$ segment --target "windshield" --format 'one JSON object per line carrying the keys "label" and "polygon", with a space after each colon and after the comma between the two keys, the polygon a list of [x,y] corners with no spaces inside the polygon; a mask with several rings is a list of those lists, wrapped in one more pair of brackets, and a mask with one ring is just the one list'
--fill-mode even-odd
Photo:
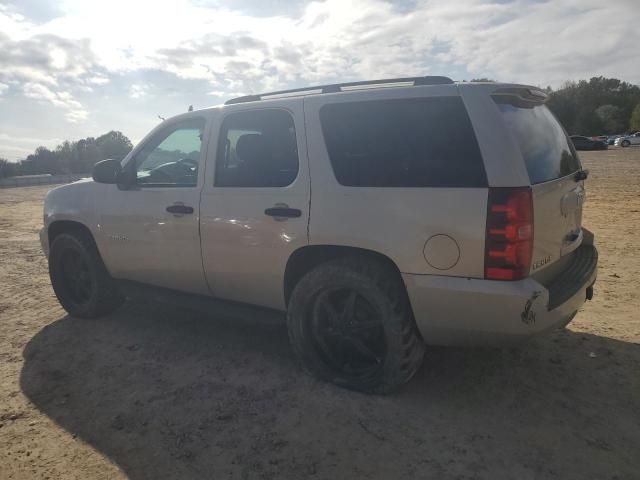
{"label": "windshield", "polygon": [[530,107],[516,106],[510,103],[507,97],[499,97],[495,100],[501,112],[507,127],[516,141],[523,155],[532,185],[563,177],[575,172],[581,168],[579,161],[574,150],[571,146],[564,130],[546,106],[538,105]]}

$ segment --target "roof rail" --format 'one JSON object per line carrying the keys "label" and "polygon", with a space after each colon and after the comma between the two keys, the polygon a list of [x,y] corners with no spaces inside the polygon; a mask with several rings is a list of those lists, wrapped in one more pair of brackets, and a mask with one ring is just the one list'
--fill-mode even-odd
{"label": "roof rail", "polygon": [[386,85],[390,84],[411,83],[415,86],[430,85],[453,84],[454,82],[450,78],[442,76],[424,76],[422,77],[408,77],[385,79],[362,81],[333,84],[307,87],[243,96],[231,99],[225,102],[225,105],[243,103],[262,100],[264,97],[268,97],[308,92],[329,93],[334,93],[341,92],[343,88],[366,86]]}

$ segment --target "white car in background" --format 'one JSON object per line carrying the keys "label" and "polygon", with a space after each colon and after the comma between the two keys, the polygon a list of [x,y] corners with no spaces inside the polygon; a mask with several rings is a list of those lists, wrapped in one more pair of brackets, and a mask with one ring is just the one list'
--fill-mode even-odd
{"label": "white car in background", "polygon": [[627,147],[631,145],[640,145],[640,131],[630,135],[620,137],[615,140],[614,145],[617,146]]}

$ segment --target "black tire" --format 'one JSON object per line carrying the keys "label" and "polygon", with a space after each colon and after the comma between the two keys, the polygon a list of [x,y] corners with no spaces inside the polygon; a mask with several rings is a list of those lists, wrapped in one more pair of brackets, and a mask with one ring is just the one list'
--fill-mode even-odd
{"label": "black tire", "polygon": [[49,257],[49,270],[51,282],[55,293],[61,305],[72,316],[82,318],[96,318],[107,314],[115,310],[123,303],[124,299],[118,290],[117,286],[106,270],[92,237],[87,233],[80,231],[76,231],[72,233],[63,233],[56,236],[51,245]]}
{"label": "black tire", "polygon": [[[423,341],[417,329],[404,285],[397,271],[380,261],[363,257],[350,257],[330,261],[315,268],[306,274],[294,288],[288,306],[287,321],[290,340],[294,351],[306,370],[321,379],[349,389],[370,393],[390,393],[409,381],[422,364],[425,349]],[[362,324],[368,330],[366,334],[349,332],[346,337],[335,341],[336,323],[327,319],[327,336],[319,335],[320,306],[330,299],[330,295],[346,296],[346,304],[353,297],[353,305],[359,302],[360,306],[352,308],[353,318],[347,318],[348,305],[339,316],[343,328],[357,328]],[[340,345],[341,362],[330,356],[326,345],[331,342]],[[358,309],[365,310],[365,316],[377,320],[360,322],[355,319],[361,313]],[[365,358],[361,356],[363,345],[368,351]],[[351,335],[361,335],[353,344]],[[336,319],[335,315],[326,314],[326,317]],[[384,341],[383,354],[379,348]],[[372,364],[365,369],[366,362]],[[363,366],[359,372],[357,366]]]}
{"label": "black tire", "polygon": [[630,141],[626,140],[625,140],[621,142],[621,146],[625,147],[629,147],[630,145]]}

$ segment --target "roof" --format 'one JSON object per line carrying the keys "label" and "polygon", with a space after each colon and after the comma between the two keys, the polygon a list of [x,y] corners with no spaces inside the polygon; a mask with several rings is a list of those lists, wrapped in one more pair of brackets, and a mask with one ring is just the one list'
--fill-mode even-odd
{"label": "roof", "polygon": [[423,76],[421,77],[407,77],[361,81],[305,87],[243,96],[234,98],[227,101],[225,105],[259,101],[267,97],[283,97],[294,96],[317,93],[316,94],[334,93],[362,88],[390,87],[408,84],[415,86],[453,84],[454,82],[450,78],[442,76]]}

